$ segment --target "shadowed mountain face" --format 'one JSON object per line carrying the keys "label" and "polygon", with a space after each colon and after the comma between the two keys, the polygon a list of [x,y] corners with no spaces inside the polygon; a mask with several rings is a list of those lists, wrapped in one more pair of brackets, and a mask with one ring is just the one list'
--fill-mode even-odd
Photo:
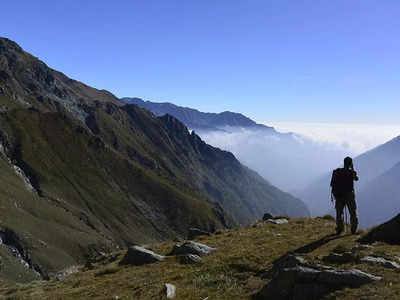
{"label": "shadowed mountain face", "polygon": [[206,113],[190,108],[178,106],[171,103],[157,103],[143,100],[139,98],[122,98],[121,100],[127,103],[133,103],[149,110],[157,116],[168,114],[172,115],[198,134],[208,143],[212,145],[234,153],[239,160],[256,171],[273,184],[287,191],[297,191],[304,188],[318,178],[327,170],[337,165],[347,153],[331,145],[320,144],[294,133],[278,133],[274,128],[259,124],[241,114],[229,112],[218,113]]}
{"label": "shadowed mountain face", "polygon": [[[400,177],[400,136],[394,139],[359,156],[354,159],[354,166],[358,174],[360,179],[356,184],[356,194],[359,211],[359,217],[361,226],[366,227],[375,225],[393,216],[398,210],[398,203],[400,196],[397,186],[398,181]],[[329,208],[329,197],[331,173],[329,173],[319,179],[298,195],[309,205],[313,215],[320,215],[326,213]]]}
{"label": "shadowed mountain face", "polygon": [[19,259],[13,257],[7,249],[16,249],[29,266],[44,277],[47,271],[51,272],[91,257],[102,251],[109,251],[128,244],[141,243],[186,236],[189,227],[198,227],[209,231],[238,224],[246,224],[260,217],[265,211],[293,216],[309,215],[307,209],[302,202],[272,186],[255,173],[240,164],[232,154],[207,145],[195,133],[190,133],[181,122],[170,116],[158,117],[135,105],[125,105],[110,93],[89,87],[49,68],[43,63],[24,51],[12,41],[0,37],[0,178],[3,183],[0,187],[0,209],[2,213],[0,233],[3,242],[0,255],[8,265],[0,270],[0,276],[10,279],[29,280],[38,275],[34,272],[25,273],[23,278],[18,277],[20,270]]}

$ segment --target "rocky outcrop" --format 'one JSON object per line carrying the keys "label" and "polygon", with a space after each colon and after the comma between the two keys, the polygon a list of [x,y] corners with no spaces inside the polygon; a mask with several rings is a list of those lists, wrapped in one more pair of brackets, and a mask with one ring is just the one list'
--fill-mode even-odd
{"label": "rocky outcrop", "polygon": [[274,266],[273,278],[256,296],[256,299],[276,299],[289,300],[293,299],[300,300],[316,300],[333,291],[347,287],[356,288],[362,285],[381,280],[381,277],[375,276],[356,269],[346,270],[342,270],[317,264],[306,263],[303,258],[293,255],[288,255],[277,261]]}
{"label": "rocky outcrop", "polygon": [[398,234],[400,230],[400,214],[389,221],[373,229],[360,239],[360,243],[372,243],[378,241],[387,243],[395,245],[400,245],[400,235]]}
{"label": "rocky outcrop", "polygon": [[193,264],[200,263],[202,260],[200,256],[193,254],[187,254],[179,256],[179,262],[182,264]]}
{"label": "rocky outcrop", "polygon": [[394,269],[400,269],[400,265],[397,263],[386,259],[381,257],[368,256],[361,258],[361,262],[373,265],[377,265],[381,266],[385,268]]}
{"label": "rocky outcrop", "polygon": [[134,265],[139,266],[141,265],[155,263],[163,260],[164,256],[159,255],[147,249],[137,246],[131,246],[133,247],[129,247],[127,252],[123,259],[120,262],[121,265]]}
{"label": "rocky outcrop", "polygon": [[207,255],[216,250],[216,248],[213,248],[203,244],[191,241],[188,241],[181,245],[177,244],[178,245],[175,245],[173,249],[169,255],[186,255],[191,254],[199,256],[202,256]]}

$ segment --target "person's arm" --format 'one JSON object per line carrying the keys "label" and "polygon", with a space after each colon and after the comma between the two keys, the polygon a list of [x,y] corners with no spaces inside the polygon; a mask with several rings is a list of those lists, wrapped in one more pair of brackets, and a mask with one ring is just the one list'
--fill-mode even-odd
{"label": "person's arm", "polygon": [[354,181],[358,181],[359,179],[359,178],[356,171],[353,171],[353,177]]}

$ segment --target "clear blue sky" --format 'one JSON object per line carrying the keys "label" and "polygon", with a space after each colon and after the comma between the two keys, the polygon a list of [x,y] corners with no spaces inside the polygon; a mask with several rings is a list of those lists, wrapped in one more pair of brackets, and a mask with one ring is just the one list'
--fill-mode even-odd
{"label": "clear blue sky", "polygon": [[20,0],[1,2],[0,34],[13,40],[52,67],[92,86],[109,90],[118,96],[136,96],[155,101],[169,101],[178,104],[216,112],[227,110],[241,112],[259,121],[277,120],[284,121],[339,122],[379,122],[400,123],[400,1],[338,0],[200,0],[152,0],[128,1],[84,0],[31,1]]}

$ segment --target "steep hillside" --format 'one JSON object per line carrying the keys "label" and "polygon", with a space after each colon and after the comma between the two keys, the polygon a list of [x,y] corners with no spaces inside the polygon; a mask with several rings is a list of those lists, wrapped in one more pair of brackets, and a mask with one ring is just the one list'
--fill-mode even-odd
{"label": "steep hillside", "polygon": [[191,108],[178,106],[171,103],[160,103],[145,101],[139,98],[122,98],[121,100],[127,103],[135,104],[151,111],[157,116],[169,114],[180,120],[190,129],[194,130],[206,142],[214,146],[232,152],[244,164],[255,170],[274,185],[284,190],[291,192],[301,190],[318,178],[328,169],[333,168],[347,153],[329,145],[320,144],[295,133],[280,133],[272,127],[258,124],[249,118],[239,113],[228,112],[216,113],[205,113]]}
{"label": "steep hillside", "polygon": [[[366,226],[372,226],[389,217],[386,213],[378,218],[373,216],[375,207],[374,202],[371,197],[375,197],[379,194],[391,193],[396,190],[391,187],[385,191],[379,184],[382,180],[377,178],[383,175],[400,162],[400,136],[388,142],[354,158],[354,165],[360,179],[356,184],[357,200],[361,210],[364,214],[360,212],[360,222]],[[319,215],[323,214],[327,211],[330,187],[329,186],[332,173],[328,173],[317,180],[297,195],[306,202],[310,208],[313,215]],[[388,196],[384,201],[387,205],[391,206],[392,210],[397,208],[397,197],[393,194]],[[395,179],[394,173],[390,173],[389,177],[393,176],[393,179]],[[388,179],[389,185],[392,180]]]}
{"label": "steep hillside", "polygon": [[[359,244],[357,235],[332,236],[335,226],[334,221],[327,218],[315,219],[291,219],[288,224],[277,225],[266,222],[260,222],[253,226],[236,230],[226,230],[210,236],[199,236],[195,241],[216,248],[213,252],[198,259],[197,263],[185,264],[181,256],[168,256],[159,262],[137,266],[118,264],[126,253],[119,251],[107,256],[99,256],[96,261],[76,268],[77,272],[72,274],[62,281],[38,282],[22,285],[4,282],[0,283],[0,292],[14,299],[166,299],[165,283],[176,286],[176,299],[216,299],[220,300],[271,299],[307,299],[311,300],[328,299],[398,299],[400,295],[400,279],[398,275],[398,255],[400,246],[377,243],[370,245]],[[151,245],[151,249],[159,254],[168,255],[174,247],[175,243],[170,242]]]}
{"label": "steep hillside", "polygon": [[[89,258],[100,252],[106,252],[135,243],[145,243],[186,236],[191,226],[211,231],[240,224],[248,223],[268,211],[275,214],[296,215],[308,215],[308,211],[302,202],[275,188],[241,165],[232,154],[209,146],[177,120],[168,116],[159,118],[135,105],[125,105],[109,92],[97,90],[73,80],[54,70],[24,51],[12,41],[0,38],[0,120],[1,156],[0,173],[6,184],[0,190],[0,208],[5,212],[0,225],[0,256],[6,267],[0,269],[0,278],[11,278],[22,281],[39,276],[46,279],[47,274]],[[21,274],[21,260],[28,268]]]}

